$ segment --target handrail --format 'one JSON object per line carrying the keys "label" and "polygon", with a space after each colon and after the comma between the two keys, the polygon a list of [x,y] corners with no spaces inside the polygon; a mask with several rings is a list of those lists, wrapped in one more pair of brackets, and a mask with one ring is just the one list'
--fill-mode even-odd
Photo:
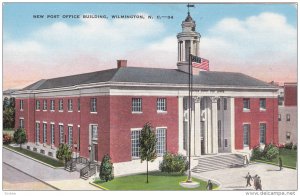
{"label": "handrail", "polygon": [[86,175],[89,171],[89,165],[88,165],[84,167],[80,170],[80,177],[82,177]]}

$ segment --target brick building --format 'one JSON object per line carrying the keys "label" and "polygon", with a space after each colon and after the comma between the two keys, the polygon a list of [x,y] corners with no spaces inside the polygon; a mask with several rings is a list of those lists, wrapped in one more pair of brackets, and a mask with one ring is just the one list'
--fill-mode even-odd
{"label": "brick building", "polygon": [[[177,35],[178,41],[178,58],[177,69],[144,68],[127,66],[127,60],[119,60],[116,67],[112,69],[38,81],[15,93],[16,101],[16,122],[15,127],[24,127],[28,135],[27,147],[52,156],[60,143],[68,143],[79,156],[98,161],[107,153],[111,156],[114,163],[131,161],[139,157],[139,138],[140,130],[146,122],[150,122],[155,130],[158,141],[157,146],[157,151],[160,156],[166,152],[187,154],[188,141],[188,72],[189,47],[193,55],[199,55],[200,34],[195,31],[196,24],[188,12],[187,18],[182,23],[182,31]],[[193,67],[193,92],[191,134],[191,156],[230,152],[247,151],[258,144],[278,143],[278,108],[277,87],[240,73],[207,71]]]}

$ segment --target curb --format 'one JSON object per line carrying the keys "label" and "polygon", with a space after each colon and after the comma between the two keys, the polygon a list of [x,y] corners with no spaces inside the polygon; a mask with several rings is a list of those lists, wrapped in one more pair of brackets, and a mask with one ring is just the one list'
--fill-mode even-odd
{"label": "curb", "polygon": [[55,167],[46,163],[33,158],[27,155],[23,154],[19,152],[9,148],[5,146],[2,147],[5,148],[7,150],[9,150],[15,153],[25,157],[32,160],[42,164],[51,168],[56,169],[61,169],[65,167]]}
{"label": "curb", "polygon": [[90,182],[88,183],[103,190],[110,190],[106,188],[92,182]]}
{"label": "curb", "polygon": [[60,189],[44,181],[29,174],[11,165],[5,162],[2,163],[5,164],[15,169],[20,172],[29,176],[41,182],[42,183],[43,183],[55,189],[56,190],[60,190]]}
{"label": "curb", "polygon": [[193,177],[203,181],[206,181],[211,180],[212,182],[213,183],[217,185],[218,187],[211,189],[214,190],[219,190],[222,186],[222,184],[216,180],[212,179],[208,179],[204,177],[196,176],[191,176]]}

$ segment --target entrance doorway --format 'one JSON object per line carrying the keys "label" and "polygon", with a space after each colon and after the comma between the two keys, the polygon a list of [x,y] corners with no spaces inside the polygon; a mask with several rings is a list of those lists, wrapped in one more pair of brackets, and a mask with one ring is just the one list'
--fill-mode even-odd
{"label": "entrance doorway", "polygon": [[98,144],[92,144],[91,155],[91,162],[97,162],[98,160]]}

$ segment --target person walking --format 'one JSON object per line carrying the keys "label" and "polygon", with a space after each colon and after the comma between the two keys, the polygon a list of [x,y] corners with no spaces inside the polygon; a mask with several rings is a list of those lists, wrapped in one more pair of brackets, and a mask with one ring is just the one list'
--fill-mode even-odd
{"label": "person walking", "polygon": [[208,180],[208,182],[206,188],[208,190],[212,190],[213,186],[212,182],[210,181],[212,180]]}
{"label": "person walking", "polygon": [[255,190],[257,190],[258,184],[258,175],[256,174],[253,178],[254,182],[254,186]]}
{"label": "person walking", "polygon": [[282,160],[280,156],[279,158],[279,164],[280,172],[282,169]]}
{"label": "person walking", "polygon": [[258,175],[257,180],[257,186],[256,190],[262,190],[262,186],[260,177]]}
{"label": "person walking", "polygon": [[252,186],[251,183],[251,179],[253,182],[253,179],[249,172],[248,173],[245,178],[246,178],[246,182],[247,182],[246,186],[247,188],[249,184],[250,188]]}

